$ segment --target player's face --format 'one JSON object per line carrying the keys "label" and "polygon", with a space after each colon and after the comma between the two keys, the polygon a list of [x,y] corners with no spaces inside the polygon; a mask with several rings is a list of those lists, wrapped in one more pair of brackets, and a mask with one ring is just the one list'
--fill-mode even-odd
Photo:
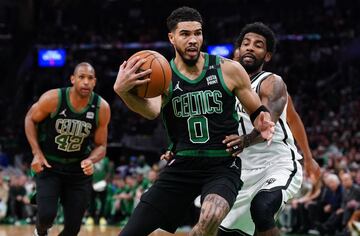
{"label": "player's face", "polygon": [[96,80],[95,73],[92,67],[88,66],[80,66],[76,71],[74,75],[71,76],[71,81],[74,86],[76,92],[82,97],[86,97],[90,96],[96,84]]}
{"label": "player's face", "polygon": [[168,35],[170,41],[174,47],[177,53],[188,66],[194,66],[198,60],[200,54],[200,50],[203,43],[202,24],[196,21],[187,21],[185,22],[179,22],[176,29]]}
{"label": "player's face", "polygon": [[245,34],[244,38],[241,44],[239,49],[240,55],[240,59],[239,61],[248,73],[252,73],[256,72],[262,68],[263,64],[271,59],[271,53],[267,52],[266,40],[264,36],[254,33],[250,32]]}

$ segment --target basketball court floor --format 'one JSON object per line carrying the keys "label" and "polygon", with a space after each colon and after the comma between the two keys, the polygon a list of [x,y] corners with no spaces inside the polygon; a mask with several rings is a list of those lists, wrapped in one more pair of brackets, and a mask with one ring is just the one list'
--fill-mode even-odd
{"label": "basketball court floor", "polygon": [[[81,230],[78,236],[102,236],[100,235],[109,236],[118,236],[120,229],[119,227],[109,226],[102,227],[96,226],[88,227],[90,226],[82,226]],[[33,236],[34,226],[32,225],[18,226],[12,225],[0,225],[0,236]],[[61,232],[62,226],[56,224],[51,230],[49,236],[56,236]],[[154,231],[150,236],[169,236],[175,234],[170,234],[161,230]],[[178,232],[174,235],[179,236],[184,236],[188,234],[185,232]]]}
{"label": "basketball court floor", "polygon": [[[111,226],[106,226],[102,227],[96,226],[82,226],[81,230],[78,236],[102,236],[100,235],[109,236],[118,236],[120,229],[119,227]],[[0,225],[0,236],[32,236],[34,229],[34,225],[25,225],[21,226],[9,225]],[[179,230],[175,234],[171,234],[161,230],[154,231],[150,236],[169,236],[173,235],[178,236],[184,236],[188,235],[188,230]],[[51,230],[49,236],[56,236],[61,232],[62,226],[60,225],[55,225]],[[299,235],[297,234],[281,234],[284,236],[305,236],[310,234]]]}

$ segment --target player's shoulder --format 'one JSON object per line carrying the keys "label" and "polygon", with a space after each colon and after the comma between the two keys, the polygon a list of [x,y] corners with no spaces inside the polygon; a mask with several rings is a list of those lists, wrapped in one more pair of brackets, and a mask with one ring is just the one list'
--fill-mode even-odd
{"label": "player's shoulder", "polygon": [[41,109],[39,110],[50,112],[48,113],[54,112],[57,108],[60,101],[61,93],[60,94],[60,89],[50,89],[42,94],[39,99],[34,105],[35,108],[36,106],[36,109]]}
{"label": "player's shoulder", "polygon": [[281,85],[282,84],[286,86],[285,83],[280,75],[270,72],[263,72],[263,76],[264,75],[262,79],[261,78],[261,83],[264,84],[277,84]]}
{"label": "player's shoulder", "polygon": [[222,57],[220,57],[220,64],[222,72],[225,77],[229,77],[230,79],[237,78],[239,75],[241,79],[243,76],[247,76],[247,74],[245,70],[242,65],[238,62],[233,60]]}
{"label": "player's shoulder", "polygon": [[222,68],[222,69],[231,70],[241,69],[242,67],[240,63],[238,62],[224,57],[218,56],[219,57],[219,61]]}
{"label": "player's shoulder", "polygon": [[282,80],[282,77],[279,75],[273,72],[269,71],[263,71],[259,73],[257,77],[262,77],[263,79],[267,79]]}
{"label": "player's shoulder", "polygon": [[53,89],[51,89],[47,91],[42,94],[42,97],[49,97],[51,98],[58,97],[60,92],[61,92],[61,89],[57,88]]}
{"label": "player's shoulder", "polygon": [[108,102],[102,97],[98,95],[99,97],[100,102],[99,100],[100,108],[106,109],[110,109],[110,106]]}
{"label": "player's shoulder", "polygon": [[49,103],[53,104],[54,102],[56,105],[61,95],[61,93],[60,89],[50,89],[42,94],[39,100],[40,103]]}
{"label": "player's shoulder", "polygon": [[109,103],[103,98],[100,95],[99,97],[99,106],[100,120],[104,120],[103,119],[107,121],[106,123],[108,123],[108,122],[110,118],[111,111]]}
{"label": "player's shoulder", "polygon": [[263,78],[259,86],[260,86],[260,94],[267,93],[274,93],[275,90],[277,94],[282,94],[287,91],[287,87],[281,76],[278,75],[274,73],[272,73]]}

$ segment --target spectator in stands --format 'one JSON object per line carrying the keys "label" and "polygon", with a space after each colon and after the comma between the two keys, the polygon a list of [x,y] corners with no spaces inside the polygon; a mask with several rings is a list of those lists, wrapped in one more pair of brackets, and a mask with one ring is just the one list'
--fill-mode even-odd
{"label": "spectator in stands", "polygon": [[20,224],[27,218],[25,206],[30,203],[30,201],[27,195],[25,185],[26,181],[26,177],[22,175],[16,175],[11,177],[10,183],[9,198],[9,208],[11,221],[15,222],[15,224]]}
{"label": "spectator in stands", "polygon": [[343,231],[346,225],[354,211],[360,206],[360,186],[354,184],[351,176],[349,173],[345,173],[340,176],[342,182],[343,192],[342,198],[341,207],[336,210],[332,212],[328,219],[317,227],[321,235],[331,233],[337,231]]}
{"label": "spectator in stands", "polygon": [[7,214],[8,203],[9,193],[9,187],[6,181],[4,181],[4,178],[2,172],[0,172],[0,222]]}
{"label": "spectator in stands", "polygon": [[[92,225],[95,223],[101,225],[106,225],[107,223],[105,215],[105,208],[107,196],[107,185],[114,173],[113,164],[108,157],[104,157],[102,160],[94,164],[93,185],[91,197],[90,204],[88,211],[89,216],[86,221],[86,225]],[[99,206],[98,202],[100,204],[100,208]]]}

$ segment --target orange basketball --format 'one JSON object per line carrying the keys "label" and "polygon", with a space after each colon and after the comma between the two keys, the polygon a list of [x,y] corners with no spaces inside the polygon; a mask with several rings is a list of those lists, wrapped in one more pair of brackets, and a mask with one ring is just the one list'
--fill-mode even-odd
{"label": "orange basketball", "polygon": [[169,86],[172,77],[172,73],[169,62],[166,59],[166,58],[159,53],[155,51],[148,50],[144,50],[136,53],[131,56],[128,61],[130,61],[133,57],[138,56],[146,60],[146,62],[140,67],[139,71],[143,71],[151,68],[152,72],[146,77],[152,79],[148,83],[134,87],[132,92],[141,97],[148,98],[155,97],[161,95]]}

